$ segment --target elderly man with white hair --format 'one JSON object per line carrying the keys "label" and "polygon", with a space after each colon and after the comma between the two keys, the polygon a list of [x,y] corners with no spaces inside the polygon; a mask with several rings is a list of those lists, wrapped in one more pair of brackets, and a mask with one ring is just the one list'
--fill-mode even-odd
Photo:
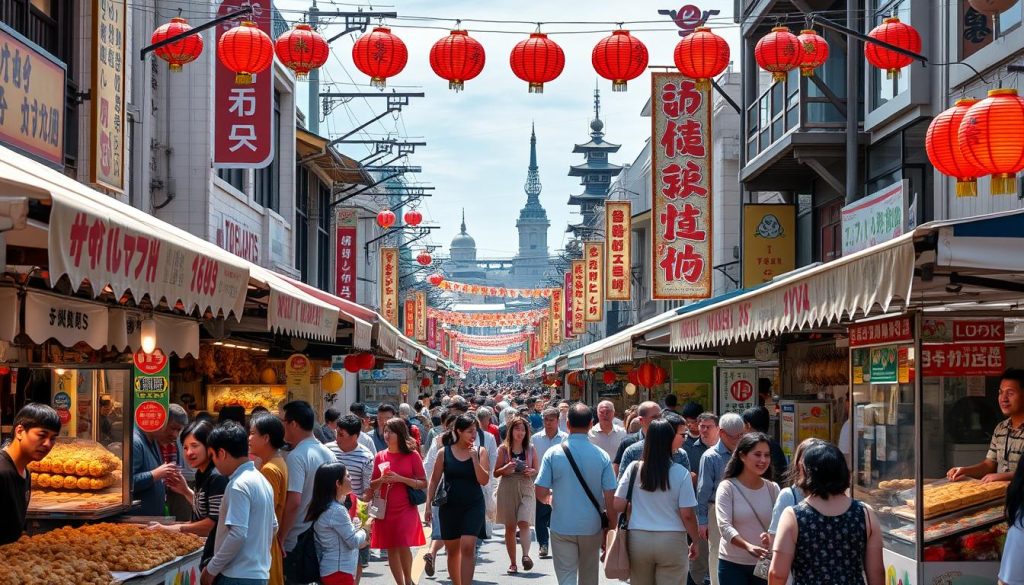
{"label": "elderly man with white hair", "polygon": [[745,432],[745,425],[741,415],[734,413],[726,413],[719,418],[719,441],[701,456],[697,488],[697,514],[700,536],[707,541],[709,548],[708,560],[711,585],[719,585],[718,573],[720,532],[715,512],[715,493],[724,476],[725,469],[733,451]]}
{"label": "elderly man with white hair", "polygon": [[597,405],[597,412],[598,424],[592,427],[588,434],[590,442],[604,451],[612,458],[616,455],[619,446],[627,434],[624,428],[615,424],[615,405],[610,401],[604,400]]}

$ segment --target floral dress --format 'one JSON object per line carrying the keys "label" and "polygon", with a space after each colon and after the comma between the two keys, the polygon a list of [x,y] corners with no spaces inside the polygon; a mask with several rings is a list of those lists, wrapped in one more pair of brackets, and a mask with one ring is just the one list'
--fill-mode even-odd
{"label": "floral dress", "polygon": [[793,585],[865,585],[864,560],[867,543],[867,524],[865,510],[860,501],[852,500],[846,512],[838,516],[825,516],[804,501],[793,508],[796,517],[798,532],[795,554],[792,567]]}

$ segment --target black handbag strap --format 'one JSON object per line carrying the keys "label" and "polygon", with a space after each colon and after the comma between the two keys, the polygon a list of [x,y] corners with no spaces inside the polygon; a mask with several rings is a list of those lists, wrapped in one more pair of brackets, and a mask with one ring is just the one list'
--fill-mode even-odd
{"label": "black handbag strap", "polygon": [[592,493],[584,479],[568,447],[567,442],[562,442],[561,446],[569,462],[576,477],[583,488],[588,498],[600,516],[604,514],[604,510],[600,506],[594,495]]}

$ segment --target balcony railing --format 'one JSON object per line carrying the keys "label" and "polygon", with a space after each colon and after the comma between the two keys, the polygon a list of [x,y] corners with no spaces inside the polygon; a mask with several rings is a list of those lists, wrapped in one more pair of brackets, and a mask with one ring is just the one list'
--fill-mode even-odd
{"label": "balcony railing", "polygon": [[776,83],[763,92],[746,110],[746,162],[752,160],[790,132],[825,131],[838,131],[846,128],[845,99],[841,97],[828,96],[833,92],[821,81],[800,76],[799,71],[793,70],[785,81]]}

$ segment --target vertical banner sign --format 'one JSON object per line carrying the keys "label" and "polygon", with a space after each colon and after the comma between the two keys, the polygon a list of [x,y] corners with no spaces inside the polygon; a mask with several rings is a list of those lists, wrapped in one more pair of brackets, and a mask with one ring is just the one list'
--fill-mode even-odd
{"label": "vertical banner sign", "polygon": [[540,342],[542,352],[545,356],[550,348],[550,323],[548,317],[542,317],[540,324],[541,337]]}
{"label": "vertical banner sign", "polygon": [[561,340],[564,325],[563,320],[563,315],[564,303],[562,298],[563,290],[560,288],[555,288],[551,290],[550,303],[551,335],[552,344],[558,344]]}
{"label": "vertical banner sign", "polygon": [[[253,84],[242,85],[235,83],[235,74],[215,58],[214,136],[214,166],[220,168],[263,168],[270,164],[274,157],[273,79],[273,67],[263,72],[253,75]],[[223,16],[250,4],[254,7],[251,15],[226,21],[216,27],[216,39],[218,43],[225,32],[239,25],[242,20],[251,20],[271,38],[275,37],[271,28],[272,0],[224,0],[216,16]]]}
{"label": "vertical banner sign", "polygon": [[407,297],[404,303],[404,330],[405,336],[411,339],[415,336],[416,330],[416,317],[417,313],[416,306],[416,301],[414,297]]}
{"label": "vertical banner sign", "polygon": [[606,300],[613,301],[629,301],[631,297],[631,201],[607,201],[605,205],[606,265]]}
{"label": "vertical banner sign", "polygon": [[140,350],[135,352],[133,359],[134,366],[133,387],[134,420],[137,427],[144,432],[154,432],[164,428],[168,415],[170,395],[169,370],[169,360],[161,350],[157,349],[153,353],[147,354]]}
{"label": "vertical banner sign", "polygon": [[436,318],[427,318],[427,344],[429,349],[436,350],[437,348],[437,322]]}
{"label": "vertical banner sign", "polygon": [[91,134],[90,181],[119,193],[124,191],[124,146],[126,38],[126,0],[93,0],[93,50],[91,90]]}
{"label": "vertical banner sign", "polygon": [[574,260],[571,265],[572,273],[572,284],[573,302],[572,306],[573,322],[573,327],[572,331],[573,335],[581,335],[585,330],[584,296],[585,294],[584,282],[585,266],[584,260]]}
{"label": "vertical banner sign", "polygon": [[18,150],[51,166],[64,168],[64,119],[66,66],[51,55],[35,45],[5,25],[0,22],[0,132],[0,143]]}
{"label": "vertical banner sign", "polygon": [[603,242],[584,242],[585,273],[584,277],[585,303],[585,322],[599,322],[603,320],[604,300],[604,280],[603,276],[604,262],[603,256],[604,248]]}
{"label": "vertical banner sign", "polygon": [[380,248],[380,267],[381,271],[380,284],[380,305],[382,316],[393,325],[397,327],[399,318],[398,281],[398,248]]}
{"label": "vertical banner sign", "polygon": [[423,342],[427,341],[427,304],[426,293],[422,291],[415,293],[416,312],[415,331],[415,340]]}
{"label": "vertical banner sign", "polygon": [[796,242],[796,207],[791,205],[778,205],[748,204],[743,206],[742,227],[742,267],[743,273],[742,286],[746,288],[770,281],[775,277],[793,270],[795,266]]}
{"label": "vertical banner sign", "polygon": [[652,262],[653,278],[652,297],[656,300],[709,298],[712,292],[712,253],[711,242],[712,214],[711,101],[710,90],[698,90],[694,81],[678,73],[656,72],[652,74]]}
{"label": "vertical banner sign", "polygon": [[356,208],[338,208],[336,212],[336,283],[335,294],[340,298],[354,302],[356,301],[357,264],[356,253],[358,216]]}
{"label": "vertical banner sign", "polygon": [[564,336],[567,340],[574,336],[574,325],[573,300],[574,302],[572,269],[564,274],[564,286],[562,290],[564,309]]}

